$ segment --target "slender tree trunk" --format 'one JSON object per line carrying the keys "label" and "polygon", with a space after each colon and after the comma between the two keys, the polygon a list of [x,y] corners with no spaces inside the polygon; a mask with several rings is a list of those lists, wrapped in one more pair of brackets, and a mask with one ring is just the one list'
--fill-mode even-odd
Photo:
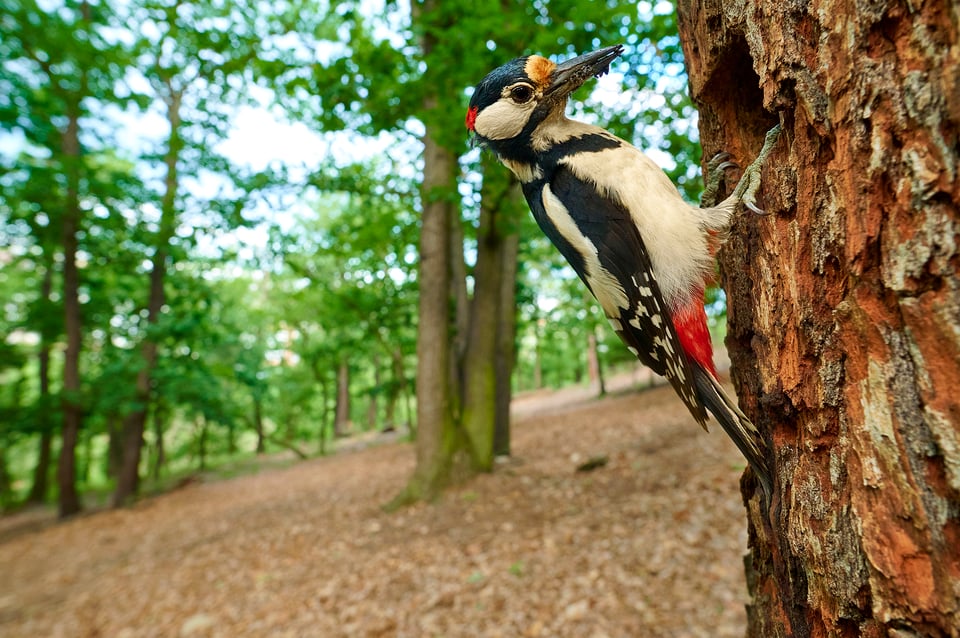
{"label": "slender tree trunk", "polygon": [[500,219],[505,215],[504,204],[510,185],[506,175],[493,173],[492,159],[484,162],[484,183],[481,192],[480,216],[477,232],[477,257],[474,269],[474,291],[469,307],[464,357],[461,362],[463,383],[462,418],[474,469],[480,471],[490,471],[493,461],[493,444],[496,416],[496,362],[499,333],[500,306],[503,283],[503,256],[505,245],[504,224]]}
{"label": "slender tree trunk", "polygon": [[155,405],[152,417],[152,422],[154,431],[155,445],[155,455],[152,473],[154,481],[159,480],[162,469],[166,461],[166,453],[164,441],[165,425],[168,411],[165,402],[159,400]]}
{"label": "slender tree trunk", "polygon": [[[438,135],[442,129],[437,112],[439,102],[434,92],[424,97],[423,110],[428,115],[425,119],[423,180],[421,188],[422,212],[419,251],[420,255],[416,393],[417,407],[416,466],[404,490],[392,501],[391,506],[398,506],[415,500],[432,498],[447,485],[469,471],[469,459],[461,452],[464,448],[464,434],[458,424],[457,357],[453,343],[451,308],[456,312],[456,290],[452,281],[454,249],[451,245],[455,211],[450,195],[456,192],[457,161],[455,155]],[[427,65],[427,79],[434,78],[436,91],[444,91],[445,83],[429,63],[437,38],[438,20],[448,20],[450,15],[437,12],[438,0],[420,0],[412,3],[413,22],[423,29],[421,45]],[[457,251],[462,262],[462,248]]]}
{"label": "slender tree trunk", "polygon": [[235,421],[229,420],[225,425],[227,432],[227,455],[235,455],[237,451],[236,438],[236,430]]}
{"label": "slender tree trunk", "polygon": [[[448,238],[451,296],[453,303],[453,323],[451,337],[451,395],[457,399],[453,404],[454,418],[459,420],[465,381],[465,368],[467,364],[471,306],[467,288],[467,271],[464,255],[464,233],[463,222],[451,206],[450,221],[450,229]],[[476,273],[473,280],[476,286]]]}
{"label": "slender tree trunk", "polygon": [[[32,485],[27,499],[27,503],[38,504],[45,502],[48,491],[48,482],[52,457],[53,423],[51,418],[50,367],[50,348],[51,338],[47,330],[41,329],[41,341],[38,357],[39,396],[38,403],[40,407],[38,418],[40,433],[38,444],[37,462],[34,468]],[[45,303],[49,301],[52,293],[52,263],[46,263],[41,286],[41,300]]]}
{"label": "slender tree trunk", "polygon": [[[496,401],[493,451],[495,456],[509,456],[511,449],[510,442],[511,430],[510,411],[512,395],[512,380],[516,359],[516,323],[517,305],[516,300],[519,242],[519,229],[515,223],[506,236],[502,254],[501,267],[502,275],[499,305],[498,329],[496,351]],[[514,209],[523,209],[524,203],[521,191],[515,185],[511,197]]]}
{"label": "slender tree trunk", "polygon": [[[156,325],[165,302],[165,284],[167,264],[170,254],[170,241],[175,231],[179,180],[177,163],[183,146],[180,128],[182,91],[168,82],[167,115],[170,131],[167,150],[164,160],[166,171],[163,199],[161,203],[161,216],[151,268],[149,283],[148,314],[147,321],[150,326]],[[120,507],[136,494],[139,486],[139,468],[143,443],[143,437],[149,405],[152,376],[156,362],[158,346],[153,336],[148,333],[141,346],[141,366],[137,374],[135,384],[135,408],[125,417],[123,427],[123,460],[113,498],[113,507]]]}
{"label": "slender tree trunk", "polygon": [[592,387],[596,387],[600,397],[606,395],[606,389],[603,371],[598,349],[598,340],[595,328],[588,333],[588,349],[587,353],[588,363],[588,373],[589,381]]}
{"label": "slender tree trunk", "polygon": [[370,394],[367,412],[367,430],[376,430],[379,416],[379,407],[378,396],[381,390],[382,384],[382,375],[380,367],[380,356],[378,352],[374,352],[372,358],[371,363],[374,369],[374,386]]}
{"label": "slender tree trunk", "polygon": [[403,366],[403,355],[399,346],[394,348],[391,353],[391,367],[392,375],[385,407],[384,427],[384,431],[391,431],[397,428],[397,406],[405,386],[405,380]]}
{"label": "slender tree trunk", "polygon": [[[63,137],[62,147],[67,184],[61,234],[63,250],[63,297],[66,344],[64,359],[62,398],[63,423],[61,436],[62,440],[57,472],[59,491],[58,509],[61,519],[78,513],[82,507],[76,485],[76,448],[82,423],[82,407],[80,401],[80,374],[79,365],[82,336],[79,271],[77,265],[78,239],[81,217],[80,201],[81,153],[79,134],[80,103],[78,98],[69,102],[67,113],[67,124]],[[86,86],[86,73],[81,71],[81,83]]]}
{"label": "slender tree trunk", "polygon": [[0,513],[13,501],[12,488],[12,482],[6,458],[6,449],[0,449]]}
{"label": "slender tree trunk", "polygon": [[543,387],[542,343],[543,337],[543,327],[545,323],[545,319],[537,317],[534,321],[534,349],[535,347],[534,359],[533,380],[532,378],[533,389],[539,389]]}
{"label": "slender tree trunk", "polygon": [[814,0],[808,3],[718,2],[683,0],[678,9],[692,96],[700,107],[705,158],[724,148],[743,165],[758,151],[764,131],[780,119],[784,132],[765,169],[759,203],[768,217],[739,216],[720,256],[728,295],[730,327],[727,342],[742,408],[769,437],[776,468],[774,508],[764,514],[751,481],[742,484],[749,506],[748,582],[752,599],[748,614],[749,636],[960,636],[960,372],[960,157],[960,93],[958,89],[960,9],[948,1],[861,3]]}
{"label": "slender tree trunk", "polygon": [[334,423],[334,435],[338,437],[344,436],[349,433],[350,425],[350,407],[349,378],[349,368],[347,360],[345,358],[340,361],[337,373],[337,388]]}
{"label": "slender tree trunk", "polygon": [[263,419],[262,398],[259,392],[255,390],[252,397],[253,405],[253,421],[257,439],[255,454],[261,455],[265,453],[265,431]]}
{"label": "slender tree trunk", "polygon": [[429,125],[424,140],[423,210],[420,241],[419,298],[416,395],[417,407],[416,468],[405,490],[393,503],[398,504],[422,498],[431,498],[449,482],[454,462],[453,453],[459,446],[457,439],[461,436],[454,423],[451,384],[451,356],[450,307],[451,276],[449,238],[453,207],[447,198],[441,196],[454,187],[456,164],[454,155],[435,141]]}
{"label": "slender tree trunk", "polygon": [[123,439],[122,420],[118,414],[114,413],[105,414],[105,426],[108,437],[108,441],[106,465],[106,475],[111,478],[115,479],[119,476],[123,461]]}
{"label": "slender tree trunk", "polygon": [[198,430],[199,428],[197,444],[198,446],[199,468],[201,472],[206,470],[207,445],[208,433],[208,422],[204,415],[200,415],[198,418]]}

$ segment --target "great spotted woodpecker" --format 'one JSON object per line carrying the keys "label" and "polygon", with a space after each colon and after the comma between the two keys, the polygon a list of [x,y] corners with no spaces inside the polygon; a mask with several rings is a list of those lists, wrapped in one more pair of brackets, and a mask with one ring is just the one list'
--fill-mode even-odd
{"label": "great spotted woodpecker", "polygon": [[564,256],[600,304],[611,325],[633,354],[657,373],[666,377],[696,420],[705,428],[709,410],[749,461],[769,502],[772,483],[762,435],[723,389],[716,375],[704,308],[704,288],[712,270],[711,238],[727,229],[738,202],[759,213],[753,202],[759,183],[759,166],[776,141],[777,128],[769,134],[760,157],[748,168],[732,195],[714,207],[698,208],[687,203],[663,171],[634,146],[598,127],[566,118],[567,97],[590,78],[605,73],[624,48],[618,45],[577,57],[558,65],[539,55],[518,58],[490,72],[473,91],[465,124],[477,141],[493,151],[520,180],[524,195],[540,228]]}

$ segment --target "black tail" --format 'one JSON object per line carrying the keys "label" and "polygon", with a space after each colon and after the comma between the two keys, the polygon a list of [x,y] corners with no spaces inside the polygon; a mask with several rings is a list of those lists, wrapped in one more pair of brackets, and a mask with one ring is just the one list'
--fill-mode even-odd
{"label": "black tail", "polygon": [[748,461],[761,485],[768,505],[773,495],[772,484],[772,473],[764,451],[766,446],[760,432],[724,391],[718,380],[709,372],[694,363],[694,382],[697,393],[705,406],[714,416]]}

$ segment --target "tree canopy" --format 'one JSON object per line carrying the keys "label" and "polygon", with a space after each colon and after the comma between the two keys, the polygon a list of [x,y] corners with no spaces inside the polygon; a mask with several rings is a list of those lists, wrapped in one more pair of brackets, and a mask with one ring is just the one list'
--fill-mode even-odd
{"label": "tree canopy", "polygon": [[[537,52],[559,59],[619,40],[629,47],[594,99],[583,89],[572,106],[578,117],[596,121],[654,153],[691,199],[700,190],[694,113],[687,96],[672,4],[554,0],[480,3],[469,10],[449,3],[283,2],[136,0],[132,2],[3,0],[0,27],[0,497],[4,505],[52,497],[48,481],[54,458],[61,457],[59,498],[65,515],[81,505],[64,502],[64,487],[114,492],[114,503],[124,503],[147,477],[150,485],[223,460],[273,449],[306,455],[324,452],[335,433],[392,427],[417,430],[415,390],[424,135],[428,127],[456,159],[453,188],[426,194],[450,202],[459,220],[454,237],[463,296],[475,294],[486,188],[507,176],[469,147],[461,120],[472,87],[489,69],[517,55]],[[516,308],[514,390],[568,384],[586,378],[588,334],[600,334],[601,359],[608,365],[630,362],[609,331],[596,331],[601,317],[527,214],[496,222],[505,237],[517,236],[517,275],[510,306]],[[303,137],[302,144],[283,148],[239,125],[250,118]],[[241,133],[264,149],[265,157],[236,152]]]}

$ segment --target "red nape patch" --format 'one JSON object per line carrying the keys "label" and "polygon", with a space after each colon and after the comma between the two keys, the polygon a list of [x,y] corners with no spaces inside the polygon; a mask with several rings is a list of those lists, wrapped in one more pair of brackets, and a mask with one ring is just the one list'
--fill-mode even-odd
{"label": "red nape patch", "polygon": [[474,106],[469,108],[466,114],[465,123],[467,129],[471,131],[475,130],[475,123],[478,111],[478,107]]}
{"label": "red nape patch", "polygon": [[673,323],[683,349],[691,358],[716,377],[716,372],[713,360],[712,343],[706,321],[706,316],[702,301],[702,295],[697,295],[689,305],[673,315]]}

